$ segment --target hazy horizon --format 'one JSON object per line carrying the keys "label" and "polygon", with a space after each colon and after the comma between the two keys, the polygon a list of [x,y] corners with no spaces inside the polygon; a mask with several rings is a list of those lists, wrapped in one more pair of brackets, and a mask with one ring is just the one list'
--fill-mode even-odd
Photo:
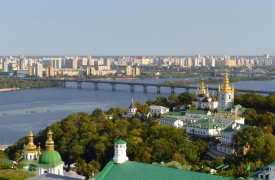
{"label": "hazy horizon", "polygon": [[47,56],[76,55],[81,54],[95,56],[193,56],[198,53],[204,56],[234,55],[244,54],[248,56],[260,56],[264,54],[273,55],[275,50],[275,23],[275,10],[275,1],[268,1],[264,2],[255,0],[232,1],[202,0],[191,1],[185,0],[173,0],[169,1],[151,0],[129,1],[125,0],[109,1],[61,0],[57,1],[51,0],[23,0],[2,0],[0,4],[2,8],[0,53],[8,56],[12,54],[17,55],[22,54],[36,56]]}

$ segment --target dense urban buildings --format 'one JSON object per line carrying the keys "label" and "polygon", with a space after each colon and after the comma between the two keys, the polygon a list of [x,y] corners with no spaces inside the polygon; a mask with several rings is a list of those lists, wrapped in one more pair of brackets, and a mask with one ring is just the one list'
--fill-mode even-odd
{"label": "dense urban buildings", "polygon": [[[140,67],[143,66],[182,67],[182,68],[199,67],[203,66],[208,67],[240,67],[245,66],[249,68],[256,66],[275,66],[275,58],[265,54],[260,57],[254,57],[222,56],[202,56],[198,54],[188,57],[156,57],[158,56],[148,57],[143,56],[137,57],[123,57],[97,58],[89,56],[82,56],[84,57],[76,56],[52,57],[27,57],[22,54],[18,57],[8,56],[4,56],[0,58],[0,76],[8,76],[15,71],[21,70],[22,71],[28,71],[28,75],[38,77],[47,77],[59,75],[72,76],[81,75],[102,76],[110,74],[121,73],[131,77],[140,76],[143,72],[140,71]],[[119,67],[121,66],[125,68],[120,73],[112,69],[112,67]],[[48,69],[50,67],[53,69]]]}

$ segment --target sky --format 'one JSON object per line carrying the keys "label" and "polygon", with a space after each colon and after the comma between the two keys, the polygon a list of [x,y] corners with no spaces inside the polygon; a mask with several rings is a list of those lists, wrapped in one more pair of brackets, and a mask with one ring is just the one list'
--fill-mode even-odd
{"label": "sky", "polygon": [[193,56],[198,53],[204,56],[233,55],[259,55],[268,54],[272,55],[275,51],[275,1],[271,0],[260,1],[256,0],[229,1],[213,0],[114,0],[25,0],[0,0],[1,9],[0,22],[0,55],[4,56],[23,54],[27,56],[73,55],[108,56]]}

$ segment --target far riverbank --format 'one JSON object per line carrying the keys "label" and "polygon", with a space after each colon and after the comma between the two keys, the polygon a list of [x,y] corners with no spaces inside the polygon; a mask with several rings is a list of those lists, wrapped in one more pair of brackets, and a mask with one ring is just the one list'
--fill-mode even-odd
{"label": "far riverbank", "polygon": [[20,88],[2,88],[4,89],[0,89],[0,92],[3,92],[16,90],[20,90]]}

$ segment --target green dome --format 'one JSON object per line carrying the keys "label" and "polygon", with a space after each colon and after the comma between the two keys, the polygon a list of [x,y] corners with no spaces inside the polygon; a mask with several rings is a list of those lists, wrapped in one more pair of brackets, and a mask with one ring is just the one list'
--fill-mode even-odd
{"label": "green dome", "polygon": [[61,159],[61,158],[60,154],[56,151],[45,151],[39,156],[39,160],[38,163],[42,165],[51,166],[56,166],[61,164],[64,162]]}
{"label": "green dome", "polygon": [[116,144],[128,144],[126,142],[122,140],[119,140],[114,143]]}

